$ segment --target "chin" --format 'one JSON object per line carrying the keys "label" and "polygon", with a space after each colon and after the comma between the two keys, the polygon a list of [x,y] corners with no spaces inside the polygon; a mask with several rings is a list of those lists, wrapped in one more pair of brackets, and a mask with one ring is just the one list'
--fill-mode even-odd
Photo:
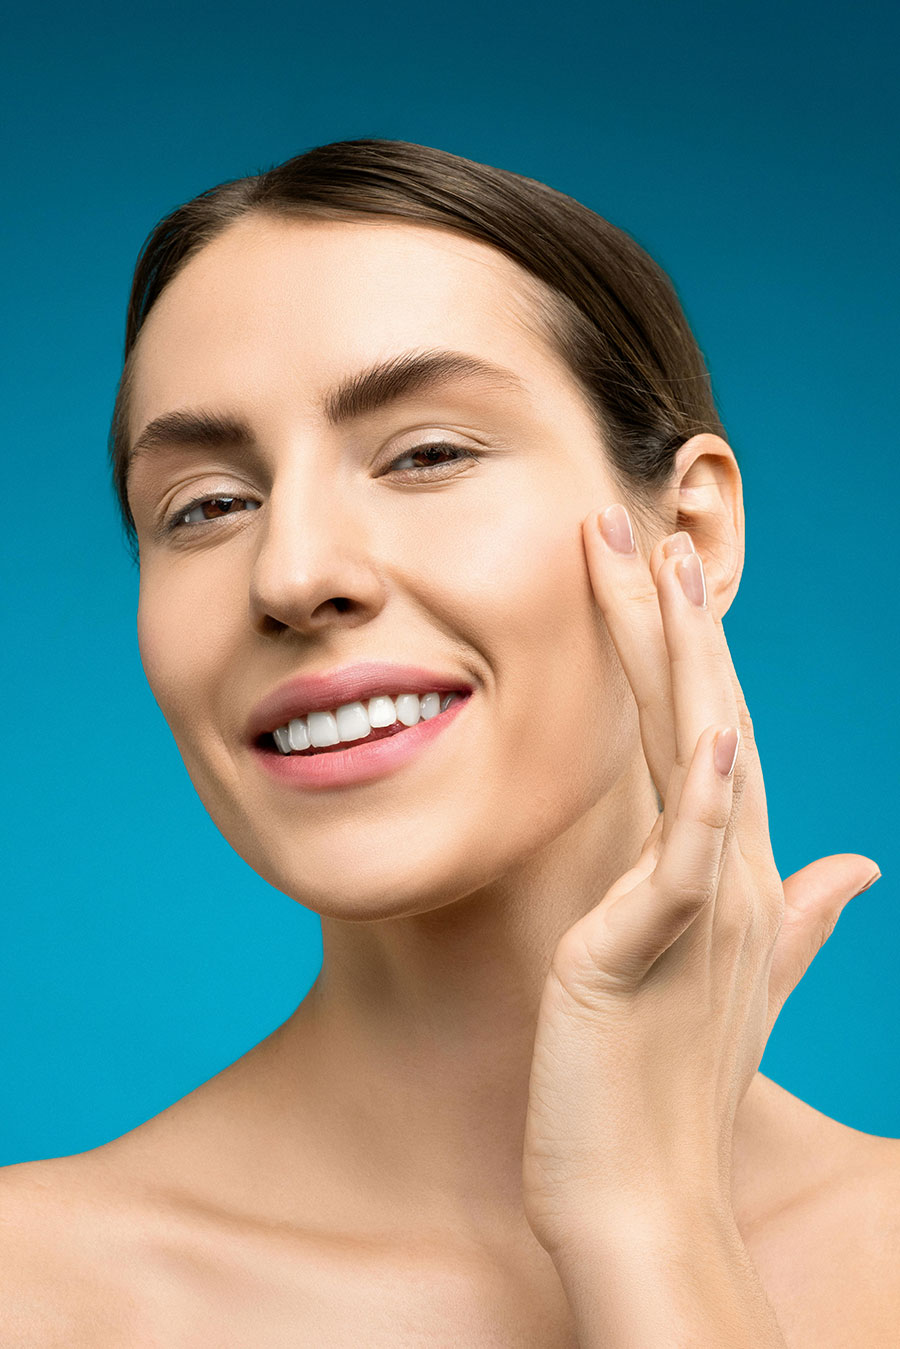
{"label": "chin", "polygon": [[311,850],[299,844],[293,849],[282,841],[240,852],[246,862],[273,887],[320,916],[354,922],[413,916],[439,909],[464,897],[488,882],[482,853],[477,870],[473,864],[473,849],[445,831],[442,841],[431,837],[411,844],[399,834],[365,849],[358,840],[356,849],[337,859],[334,839],[324,836]]}

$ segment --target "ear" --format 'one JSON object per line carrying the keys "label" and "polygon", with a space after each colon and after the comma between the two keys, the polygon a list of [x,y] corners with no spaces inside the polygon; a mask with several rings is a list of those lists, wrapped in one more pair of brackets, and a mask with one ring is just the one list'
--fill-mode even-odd
{"label": "ear", "polygon": [[719,620],[727,612],[739,586],[744,560],[744,513],[741,475],[733,452],[725,440],[713,433],[701,433],[688,440],[677,452],[673,474],[665,492],[669,518],[676,517],[675,529],[689,531],[696,550],[702,558],[706,579],[709,605]]}

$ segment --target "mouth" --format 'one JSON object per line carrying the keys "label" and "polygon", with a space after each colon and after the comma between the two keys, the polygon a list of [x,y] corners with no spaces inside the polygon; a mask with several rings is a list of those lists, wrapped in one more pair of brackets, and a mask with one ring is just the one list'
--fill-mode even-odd
{"label": "mouth", "polygon": [[449,695],[446,706],[435,715],[422,717],[411,725],[399,720],[385,727],[372,728],[367,735],[356,740],[286,752],[280,746],[285,743],[282,727],[278,731],[278,739],[273,731],[260,732],[252,741],[254,757],[268,779],[283,789],[314,791],[360,786],[396,772],[428,752],[428,747],[442,740],[472,698],[472,690]]}
{"label": "mouth", "polygon": [[[370,715],[364,710],[362,702],[348,705],[337,713],[312,714],[274,730],[262,731],[253,739],[254,748],[288,758],[345,752],[352,748],[365,746],[410,730],[444,712],[451,706],[467,698],[472,690],[452,690],[442,696],[434,692],[423,698],[413,695],[380,699],[388,705],[375,710],[394,716],[394,720],[385,726],[370,725]],[[362,729],[360,722],[370,727],[366,735],[352,734]],[[343,730],[343,738],[331,743]],[[314,742],[323,738],[327,742],[321,745]],[[340,722],[343,712],[351,714]],[[316,730],[311,728],[315,718]],[[374,704],[370,699],[370,712]]]}

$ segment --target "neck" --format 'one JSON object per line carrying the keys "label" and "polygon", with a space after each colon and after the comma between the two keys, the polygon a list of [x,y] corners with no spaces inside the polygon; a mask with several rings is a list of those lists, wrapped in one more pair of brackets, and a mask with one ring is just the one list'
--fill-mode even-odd
{"label": "neck", "polygon": [[316,1154],[361,1204],[414,1232],[429,1228],[506,1232],[522,1225],[521,1164],[532,1049],[539,1002],[553,952],[564,932],[599,901],[612,883],[634,863],[659,811],[655,793],[642,758],[603,800],[554,841],[488,887],[433,911],[370,923],[323,919],[323,966],[313,989],[291,1018],[270,1039],[280,1081],[303,1086],[294,1103],[304,1137],[313,1130]]}

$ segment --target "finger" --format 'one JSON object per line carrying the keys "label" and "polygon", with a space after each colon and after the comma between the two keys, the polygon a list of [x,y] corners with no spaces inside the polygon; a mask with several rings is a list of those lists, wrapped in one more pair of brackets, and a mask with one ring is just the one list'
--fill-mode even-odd
{"label": "finger", "polygon": [[[687,775],[699,738],[710,723],[739,725],[739,713],[728,671],[732,664],[721,626],[716,623],[708,604],[702,558],[695,552],[663,558],[657,569],[656,578],[663,629],[670,671],[675,742],[675,774],[669,781],[665,812],[670,822],[675,818],[669,806],[677,806],[677,796]],[[669,825],[664,828],[664,838],[668,835]]]}
{"label": "finger", "polygon": [[735,770],[741,751],[740,729],[735,723],[705,727],[698,737],[667,839],[663,846],[653,882],[666,897],[675,928],[666,950],[701,912],[711,910],[718,890],[723,854],[734,812]]}
{"label": "finger", "polygon": [[[647,561],[634,544],[633,532],[624,508],[617,503],[603,512],[592,512],[583,523],[584,541],[592,587],[614,646],[635,697],[644,754],[657,792],[663,801],[675,756],[674,720],[668,658],[656,587]],[[616,543],[616,529],[620,540],[632,549],[624,551]],[[602,533],[610,525],[610,534]]]}
{"label": "finger", "polygon": [[787,999],[803,977],[815,957],[832,934],[845,905],[878,879],[881,871],[871,859],[859,854],[839,854],[817,859],[783,881],[784,909],[769,974],[769,1034]]}
{"label": "finger", "polygon": [[[771,844],[765,786],[754,726],[738,676],[732,664],[730,671],[742,735],[742,773],[739,786],[740,794],[736,815],[740,823],[740,846],[747,859],[770,869],[775,867]],[[725,642],[724,628],[721,639]]]}
{"label": "finger", "polygon": [[569,931],[589,954],[592,968],[618,988],[633,989],[639,984],[655,961],[712,905],[716,895],[727,826],[732,815],[734,764],[739,755],[740,739],[738,727],[709,726],[701,733],[681,792],[674,820],[653,874],[635,890],[602,902]]}
{"label": "finger", "polygon": [[[684,774],[683,762],[692,747],[691,738],[701,725],[714,719],[737,719],[742,739],[741,766],[735,782],[734,825],[740,847],[747,860],[770,869],[774,868],[769,829],[766,794],[754,728],[734,665],[722,622],[708,603],[696,617],[701,620],[685,630],[690,634],[699,628],[706,638],[697,638],[696,655],[709,655],[718,669],[722,690],[727,685],[731,693],[724,701],[731,710],[725,713],[724,704],[707,703],[708,715],[701,712],[695,719],[693,727],[686,726],[680,716],[682,684],[677,679],[678,669],[672,669],[672,693],[676,740],[676,760],[675,779],[670,788],[677,791]],[[688,624],[690,619],[678,593],[672,596],[668,573],[664,574],[665,554],[654,549],[651,560],[660,596],[660,604],[667,645],[670,649],[670,627],[666,620],[680,610]],[[674,665],[690,664],[693,652],[690,648],[685,657],[680,651],[674,655]],[[676,563],[676,576],[685,564],[702,572],[702,561],[697,554],[697,562]],[[679,727],[685,727],[686,744],[679,743]],[[678,534],[662,542],[664,546],[683,537]],[[666,602],[671,597],[679,601],[669,610]]]}

